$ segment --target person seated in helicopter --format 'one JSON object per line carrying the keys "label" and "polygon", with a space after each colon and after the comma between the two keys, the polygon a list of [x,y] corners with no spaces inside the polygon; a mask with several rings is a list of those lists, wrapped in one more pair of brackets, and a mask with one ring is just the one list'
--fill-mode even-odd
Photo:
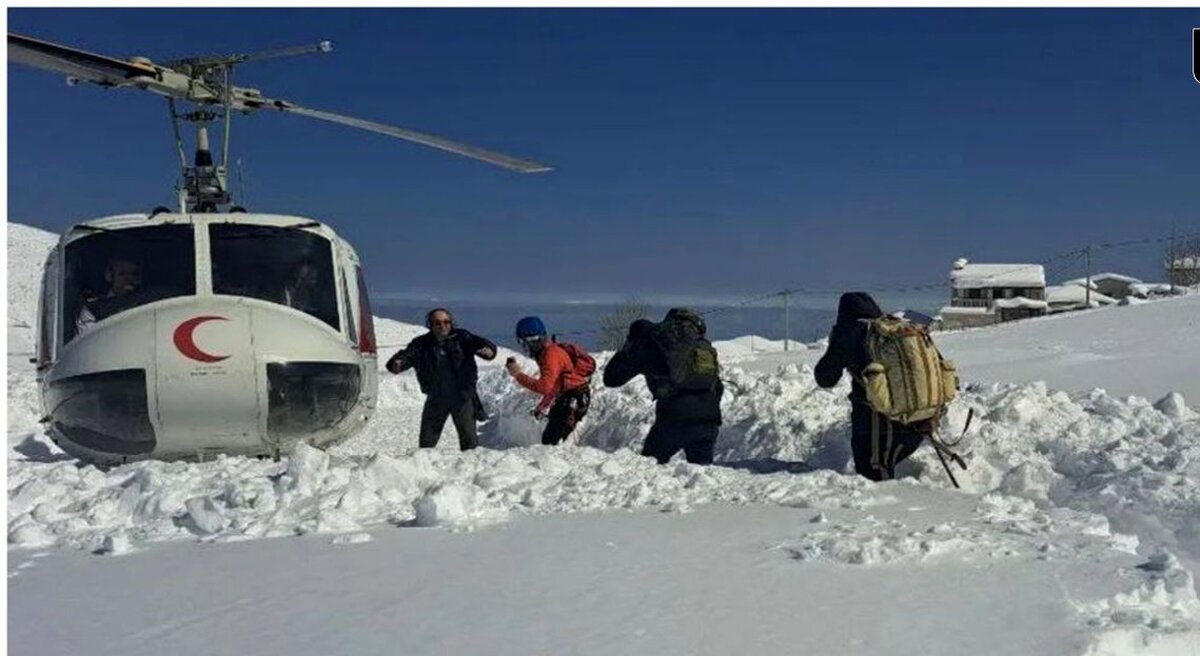
{"label": "person seated in helicopter", "polygon": [[104,294],[86,299],[76,321],[77,335],[85,332],[96,322],[135,306],[135,296],[142,286],[142,273],[140,264],[130,257],[123,255],[110,256],[103,275],[109,289]]}
{"label": "person seated in helicopter", "polygon": [[289,307],[310,313],[315,311],[317,304],[319,275],[316,267],[309,263],[305,262],[299,265],[291,279],[286,282],[282,291],[280,303]]}

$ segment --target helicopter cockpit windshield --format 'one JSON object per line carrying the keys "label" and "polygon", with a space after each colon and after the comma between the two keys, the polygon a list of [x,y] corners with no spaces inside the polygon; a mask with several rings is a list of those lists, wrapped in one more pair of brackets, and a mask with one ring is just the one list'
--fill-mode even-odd
{"label": "helicopter cockpit windshield", "polygon": [[210,225],[213,293],[249,297],[284,305],[306,313],[341,331],[331,242],[321,235],[295,228],[233,223]]}
{"label": "helicopter cockpit windshield", "polygon": [[91,328],[93,324],[149,303],[168,298],[196,294],[193,234],[191,225],[158,225],[148,227],[103,231],[73,241],[65,248],[64,311],[69,320],[63,323],[64,344]]}

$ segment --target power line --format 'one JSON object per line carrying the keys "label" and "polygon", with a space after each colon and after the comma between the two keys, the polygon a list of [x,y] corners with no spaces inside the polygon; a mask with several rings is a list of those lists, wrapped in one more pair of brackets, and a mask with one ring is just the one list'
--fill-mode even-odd
{"label": "power line", "polygon": [[[793,295],[839,295],[846,293],[847,289],[825,289],[800,286],[793,286],[751,296],[729,303],[698,312],[701,316],[707,317],[733,311],[768,300]],[[1018,266],[978,278],[982,282],[1017,273],[1062,262],[1050,270],[1048,277],[1055,277],[1068,270],[1088,255],[1089,246],[1064,252],[1044,259],[1037,263]],[[1200,238],[1200,231],[1164,237],[1155,237],[1091,244],[1090,250],[1106,250],[1166,242],[1183,239]],[[890,287],[860,288],[856,290],[870,293],[904,293],[947,288],[953,284],[951,278],[944,278],[938,281]],[[602,334],[601,330],[555,332],[555,336],[587,336]]]}
{"label": "power line", "polygon": [[[843,289],[822,289],[793,286],[779,290],[752,296],[730,304],[710,309],[700,313],[703,317],[735,310],[754,303],[790,294],[823,295],[839,295],[847,291]],[[1061,253],[1042,260],[1039,263],[1010,268],[979,279],[984,281],[1039,267],[1045,267],[1061,260],[1068,260],[1052,271],[1055,276],[1071,267],[1087,255],[1088,248],[1084,247]],[[1104,250],[1149,244],[1170,242],[1173,237],[1175,240],[1200,237],[1200,232],[1196,232],[1164,237],[1153,237],[1113,242],[1103,242],[1090,246],[1094,250]],[[859,288],[859,291],[870,293],[903,293],[934,290],[951,286],[951,280],[947,278],[936,282],[922,283],[893,287]]]}

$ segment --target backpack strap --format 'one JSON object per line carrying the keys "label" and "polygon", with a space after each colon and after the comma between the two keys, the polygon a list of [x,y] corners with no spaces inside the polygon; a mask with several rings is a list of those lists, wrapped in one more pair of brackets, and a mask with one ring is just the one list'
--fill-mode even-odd
{"label": "backpack strap", "polygon": [[879,424],[879,414],[871,407],[871,458],[870,463],[872,468],[876,470],[881,470],[879,440],[880,435]]}

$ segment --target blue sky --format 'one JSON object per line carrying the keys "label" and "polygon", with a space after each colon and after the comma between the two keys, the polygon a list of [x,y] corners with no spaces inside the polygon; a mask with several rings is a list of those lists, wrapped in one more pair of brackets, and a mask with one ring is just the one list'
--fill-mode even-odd
{"label": "blue sky", "polygon": [[[982,261],[1035,261],[1094,242],[1200,231],[1196,189],[1200,188],[1200,87],[1191,77],[1191,27],[1200,27],[1200,10],[627,10],[9,9],[9,30],[121,57],[139,54],[162,60],[188,55],[249,51],[331,39],[334,54],[249,64],[239,69],[237,82],[299,103],[425,131],[552,164],[553,173],[528,177],[369,133],[282,115],[253,115],[234,123],[234,153],[244,160],[250,210],[303,214],[330,222],[360,249],[375,293],[477,297],[502,294],[574,298],[627,295],[726,298],[798,284],[825,289],[898,286],[940,280],[959,255]],[[56,75],[9,66],[9,219],[58,230],[85,218],[169,204],[177,166],[163,100],[146,94],[67,86]],[[1158,246],[1102,251],[1096,266],[1160,279]]]}

